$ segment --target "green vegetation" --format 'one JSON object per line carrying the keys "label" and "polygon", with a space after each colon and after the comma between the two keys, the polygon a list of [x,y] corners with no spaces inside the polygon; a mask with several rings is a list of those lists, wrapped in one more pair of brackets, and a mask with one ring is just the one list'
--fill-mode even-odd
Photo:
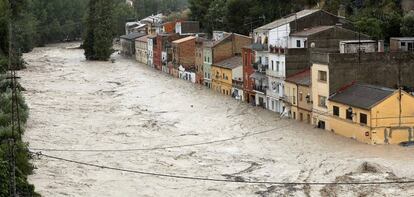
{"label": "green vegetation", "polygon": [[113,24],[112,11],[114,7],[112,0],[90,0],[89,5],[89,10],[86,27],[87,28],[83,46],[85,50],[85,56],[87,60],[99,60],[104,61],[108,60],[113,51],[112,46],[113,37],[114,33],[112,28]]}
{"label": "green vegetation", "polygon": [[139,19],[141,19],[154,14],[161,13],[168,15],[169,13],[185,9],[187,6],[187,0],[133,0],[136,16]]}
{"label": "green vegetation", "polygon": [[377,39],[384,39],[387,41],[389,37],[406,36],[414,36],[413,32],[414,14],[404,14],[401,7],[400,1],[396,0],[189,0],[190,15],[191,19],[200,21],[204,30],[210,32],[214,29],[247,34],[251,31],[251,26],[255,28],[294,12],[308,8],[321,8],[334,14],[340,13],[348,19],[353,24],[357,30],[370,35]]}

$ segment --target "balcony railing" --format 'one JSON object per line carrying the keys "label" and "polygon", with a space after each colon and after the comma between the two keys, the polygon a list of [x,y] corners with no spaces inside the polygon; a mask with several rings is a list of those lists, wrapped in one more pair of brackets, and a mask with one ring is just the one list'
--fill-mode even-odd
{"label": "balcony railing", "polygon": [[267,86],[263,85],[255,85],[254,84],[253,89],[260,92],[265,93],[265,92],[267,88]]}
{"label": "balcony railing", "polygon": [[233,78],[232,83],[233,87],[235,87],[241,89],[243,88],[243,81],[238,80],[234,80]]}
{"label": "balcony railing", "polygon": [[268,70],[268,66],[267,64],[263,64],[263,63],[259,61],[253,64],[253,69],[262,73],[266,73],[267,68]]}
{"label": "balcony railing", "polygon": [[283,47],[278,46],[274,46],[270,45],[269,47],[269,51],[270,53],[281,54],[285,54],[287,53],[287,49]]}

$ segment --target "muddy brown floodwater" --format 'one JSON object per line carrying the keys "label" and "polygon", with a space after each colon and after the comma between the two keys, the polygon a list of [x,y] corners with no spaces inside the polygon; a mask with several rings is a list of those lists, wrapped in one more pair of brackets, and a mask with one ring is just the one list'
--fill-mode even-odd
{"label": "muddy brown floodwater", "polygon": [[[209,89],[174,78],[131,60],[115,55],[116,63],[84,61],[83,50],[71,49],[79,43],[70,43],[38,48],[23,56],[28,63],[27,69],[20,72],[21,82],[27,90],[24,94],[30,108],[30,117],[25,135],[25,139],[32,149],[94,150],[109,149],[113,150],[140,149],[131,151],[41,151],[46,154],[83,162],[126,169],[168,174],[242,181],[301,182],[358,182],[408,180],[414,177],[414,148],[405,148],[397,146],[374,146],[362,144],[291,120],[279,120],[276,114],[249,105],[215,93]],[[44,196],[253,196],[414,196],[414,184],[360,185],[282,185],[233,183],[178,179],[136,174],[92,167],[41,157],[33,161],[36,169],[29,181],[36,185],[36,190]],[[158,149],[158,147],[174,146],[167,149]],[[200,143],[193,146],[180,146]]]}

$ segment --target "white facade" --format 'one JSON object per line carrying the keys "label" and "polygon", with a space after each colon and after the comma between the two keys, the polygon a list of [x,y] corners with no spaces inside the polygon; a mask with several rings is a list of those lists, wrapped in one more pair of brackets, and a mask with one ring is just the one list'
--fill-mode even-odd
{"label": "white facade", "polygon": [[305,37],[290,37],[289,40],[289,48],[306,48],[307,46],[307,38]]}
{"label": "white facade", "polygon": [[266,73],[268,80],[268,88],[266,91],[267,109],[278,113],[282,113],[284,109],[284,105],[282,100],[284,89],[285,83],[284,81],[286,77],[285,58],[285,54],[277,54],[269,53],[269,64]]}
{"label": "white facade", "polygon": [[179,78],[184,80],[189,81],[193,83],[196,83],[196,73],[187,71],[186,72],[185,68],[180,65],[178,69],[179,71]]}
{"label": "white facade", "polygon": [[281,48],[290,48],[289,42],[290,28],[289,24],[285,24],[285,25],[280,26],[269,31],[269,47],[272,46],[278,47]]}
{"label": "white facade", "polygon": [[[284,90],[286,74],[286,57],[284,53],[279,53],[273,52],[270,49],[267,55],[269,59],[268,67],[266,73],[268,85],[268,89],[266,91],[266,107],[267,109],[277,113],[282,113],[286,109],[282,100],[284,94]],[[289,24],[284,24],[269,31],[269,49],[276,48],[286,49],[289,48],[295,48],[292,44],[291,38],[289,37],[291,29]]]}

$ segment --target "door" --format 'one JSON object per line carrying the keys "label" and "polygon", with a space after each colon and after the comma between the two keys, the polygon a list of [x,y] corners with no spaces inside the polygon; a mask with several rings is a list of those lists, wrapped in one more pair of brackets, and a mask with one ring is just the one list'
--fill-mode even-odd
{"label": "door", "polygon": [[408,51],[414,51],[414,43],[410,42],[409,44],[408,42]]}
{"label": "door", "polygon": [[318,128],[323,129],[325,129],[325,122],[323,121],[319,121],[318,124]]}

